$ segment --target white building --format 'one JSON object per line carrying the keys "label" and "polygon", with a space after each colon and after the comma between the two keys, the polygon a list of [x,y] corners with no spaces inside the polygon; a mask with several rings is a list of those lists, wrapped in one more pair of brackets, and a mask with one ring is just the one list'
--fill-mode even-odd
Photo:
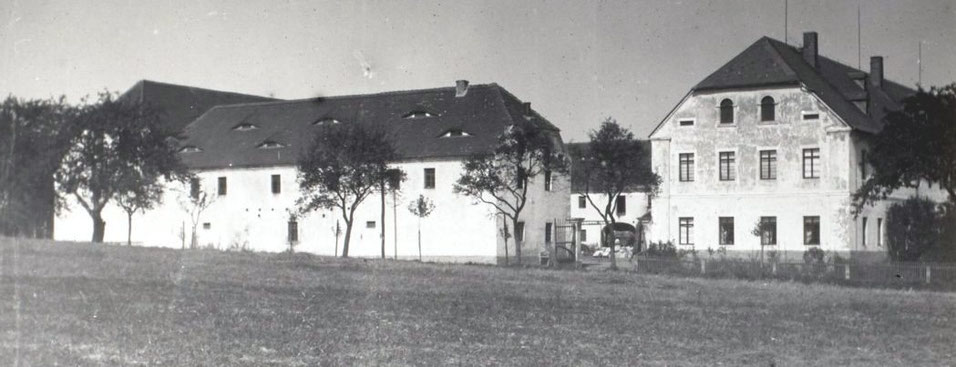
{"label": "white building", "polygon": [[[382,126],[402,158],[393,164],[408,174],[397,196],[387,195],[384,228],[387,257],[419,258],[417,234],[419,219],[407,210],[410,202],[423,195],[435,203],[434,213],[421,220],[421,255],[424,260],[492,262],[505,258],[500,216],[494,215],[490,206],[453,193],[453,183],[459,178],[464,157],[491,149],[500,133],[510,124],[528,124],[551,131],[556,145],[564,147],[557,128],[503,88],[495,84],[469,86],[466,81],[459,81],[456,87],[362,95],[225,105],[212,108],[186,127],[181,158],[200,178],[200,189],[215,196],[213,204],[198,217],[197,235],[200,245],[225,249],[242,247],[259,251],[285,251],[293,240],[296,251],[327,255],[341,255],[345,224],[339,211],[321,211],[294,218],[295,201],[300,195],[295,164],[299,151],[310,144],[318,124],[359,123]],[[529,202],[523,213],[523,254],[529,261],[545,249],[546,229],[553,231],[554,219],[568,219],[568,179],[555,175],[547,186],[540,177],[529,189]],[[191,239],[191,218],[182,202],[191,194],[189,185],[176,184],[171,186],[161,207],[133,219],[133,242],[150,246],[181,247]],[[376,193],[366,199],[356,212],[349,256],[372,257],[381,256],[381,197]],[[74,209],[57,217],[56,238],[62,240],[89,240],[92,222],[85,211]],[[106,242],[126,242],[126,215],[114,206],[103,211],[107,221]],[[509,253],[513,258],[514,246],[509,240]]]}
{"label": "white building", "polygon": [[[883,58],[871,58],[869,74],[817,54],[817,33],[806,32],[802,49],[763,37],[695,86],[651,133],[653,168],[663,179],[659,197],[654,200],[650,241],[672,241],[681,248],[759,251],[763,242],[765,251],[774,251],[783,256],[799,256],[810,246],[860,257],[867,254],[880,259],[885,252],[883,229],[886,209],[891,202],[907,198],[912,192],[903,189],[888,200],[867,208],[856,218],[851,212],[851,197],[868,173],[862,162],[869,136],[880,132],[885,111],[900,108],[900,101],[914,90],[883,78]],[[758,237],[751,233],[758,222],[766,223],[765,235]]]}

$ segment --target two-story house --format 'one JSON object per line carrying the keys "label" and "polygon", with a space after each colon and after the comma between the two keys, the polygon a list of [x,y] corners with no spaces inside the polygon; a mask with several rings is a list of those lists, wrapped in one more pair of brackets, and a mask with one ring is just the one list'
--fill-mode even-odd
{"label": "two-story house", "polygon": [[[899,108],[902,99],[915,91],[883,78],[883,57],[872,57],[868,74],[818,54],[817,33],[805,32],[802,49],[764,36],[691,89],[650,134],[654,169],[664,180],[652,210],[654,222],[649,239],[657,241],[673,241],[679,248],[714,249],[725,248],[729,251],[774,251],[780,256],[798,256],[811,246],[834,252],[883,256],[885,211],[889,202],[905,197],[903,192],[854,216],[850,198],[867,174],[867,167],[861,163],[866,153],[868,137],[880,132],[885,111]],[[758,236],[752,233],[759,224]]]}
{"label": "two-story house", "polygon": [[[294,244],[295,250],[324,255],[341,255],[345,224],[338,209],[296,214],[296,200],[300,197],[295,164],[301,150],[308,147],[320,126],[334,124],[364,124],[382,129],[401,157],[391,166],[402,169],[408,177],[397,193],[386,195],[385,220],[382,224],[381,198],[377,193],[367,198],[356,211],[349,256],[380,257],[383,225],[387,256],[411,259],[419,258],[417,227],[420,219],[408,211],[409,204],[423,195],[435,204],[434,212],[421,220],[421,255],[424,260],[492,262],[505,258],[505,247],[500,218],[489,206],[453,192],[453,183],[460,177],[463,159],[473,154],[488,151],[496,144],[497,136],[512,124],[528,124],[551,132],[555,146],[563,147],[558,129],[526,104],[497,84],[471,85],[466,81],[458,81],[456,87],[215,106],[186,127],[180,153],[184,163],[200,178],[196,186],[172,184],[161,207],[134,218],[134,240],[145,245],[179,247],[192,238],[192,218],[189,213],[188,196],[200,190],[213,196],[213,203],[199,215],[196,233],[200,245],[220,248],[241,247],[261,251],[284,251]],[[550,174],[549,182],[540,177],[529,188],[529,201],[522,214],[522,228],[515,234],[524,239],[523,256],[536,259],[554,233],[554,218],[568,218],[568,179]],[[103,214],[108,218],[106,241],[125,241],[126,229],[123,213],[110,207]],[[77,225],[69,225],[74,231],[57,235],[59,239],[87,240],[90,232]],[[75,210],[61,219],[65,222],[89,223],[84,212]],[[513,243],[508,250],[513,258]]]}

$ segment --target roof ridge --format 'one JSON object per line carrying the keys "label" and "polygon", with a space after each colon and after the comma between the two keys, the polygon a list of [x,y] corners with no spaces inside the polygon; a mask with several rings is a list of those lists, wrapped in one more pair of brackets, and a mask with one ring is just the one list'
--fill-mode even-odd
{"label": "roof ridge", "polygon": [[[319,100],[333,99],[337,100],[355,98],[383,97],[399,95],[405,95],[419,93],[435,92],[446,90],[454,90],[454,86],[449,87],[443,87],[416,89],[393,91],[388,91],[360,94],[351,94],[315,97],[256,102],[251,102],[223,105],[217,106],[213,108],[232,108],[262,105],[273,105],[290,104],[308,102]],[[469,88],[501,88],[495,83],[479,84],[469,86]]]}
{"label": "roof ridge", "polygon": [[236,95],[236,96],[260,98],[265,99],[269,99],[277,101],[282,100],[277,98],[245,93],[219,90],[207,88],[163,82],[145,79],[141,79],[135,84],[141,84],[145,92],[147,84],[151,84],[184,89],[189,89],[222,94]]}

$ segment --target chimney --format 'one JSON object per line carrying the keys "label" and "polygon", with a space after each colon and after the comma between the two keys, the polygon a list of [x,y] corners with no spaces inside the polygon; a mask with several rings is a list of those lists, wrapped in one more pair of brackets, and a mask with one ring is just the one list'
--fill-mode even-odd
{"label": "chimney", "polygon": [[803,35],[803,42],[802,55],[805,61],[813,67],[816,68],[817,66],[818,44],[818,37],[816,32],[804,32]]}
{"label": "chimney", "polygon": [[880,56],[873,56],[870,60],[870,69],[869,82],[870,86],[876,89],[881,89],[883,81],[883,58]]}
{"label": "chimney", "polygon": [[466,80],[457,80],[456,83],[456,97],[464,97],[467,93],[469,85],[469,82]]}
{"label": "chimney", "polygon": [[531,105],[531,103],[529,102],[524,102],[523,105],[523,112],[525,116],[533,116]]}

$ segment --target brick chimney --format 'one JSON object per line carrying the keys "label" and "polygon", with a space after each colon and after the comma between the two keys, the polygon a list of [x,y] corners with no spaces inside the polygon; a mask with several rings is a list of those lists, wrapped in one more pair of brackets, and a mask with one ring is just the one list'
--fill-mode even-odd
{"label": "brick chimney", "polygon": [[531,105],[531,103],[529,102],[524,102],[523,105],[523,112],[525,116],[533,116]]}
{"label": "brick chimney", "polygon": [[469,85],[469,82],[466,80],[457,80],[456,83],[456,97],[464,97],[467,93]]}
{"label": "brick chimney", "polygon": [[883,57],[879,56],[873,56],[870,60],[870,68],[869,83],[872,88],[877,89],[881,89],[883,82]]}
{"label": "brick chimney", "polygon": [[816,32],[804,32],[803,35],[803,42],[802,55],[805,61],[813,67],[815,68],[817,67],[818,45],[818,36]]}

